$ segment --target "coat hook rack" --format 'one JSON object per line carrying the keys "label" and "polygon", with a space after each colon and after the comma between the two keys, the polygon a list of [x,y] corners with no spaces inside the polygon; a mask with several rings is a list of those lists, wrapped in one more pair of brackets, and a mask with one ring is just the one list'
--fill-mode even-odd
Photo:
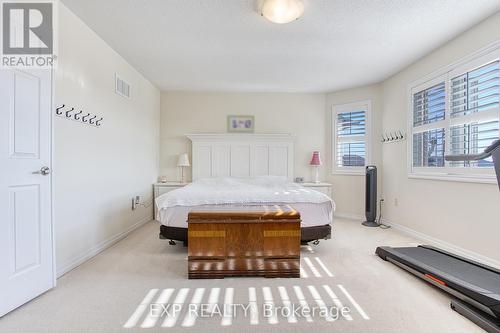
{"label": "coat hook rack", "polygon": [[[100,127],[102,124],[103,117],[99,117],[98,115],[92,114],[81,109],[77,113],[74,106],[64,111],[66,104],[62,104],[56,107],[55,114],[58,116],[84,124],[90,125],[96,127]],[[87,114],[82,116],[85,112]],[[98,118],[101,119],[94,120]]]}
{"label": "coat hook rack", "polygon": [[406,135],[403,130],[398,130],[394,131],[384,132],[382,135],[381,142],[384,143],[393,143],[402,141],[406,140]]}

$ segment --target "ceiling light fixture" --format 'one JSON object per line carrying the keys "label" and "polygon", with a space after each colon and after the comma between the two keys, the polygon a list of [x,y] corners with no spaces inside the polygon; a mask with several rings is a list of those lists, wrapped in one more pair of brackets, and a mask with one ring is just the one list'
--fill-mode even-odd
{"label": "ceiling light fixture", "polygon": [[301,17],[304,11],[304,6],[301,0],[264,0],[261,10],[261,15],[270,21],[275,23],[282,24],[291,22]]}

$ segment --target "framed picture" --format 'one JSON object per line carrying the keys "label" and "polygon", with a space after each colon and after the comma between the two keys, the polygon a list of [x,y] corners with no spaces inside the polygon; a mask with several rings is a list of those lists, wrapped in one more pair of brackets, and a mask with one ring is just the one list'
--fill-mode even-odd
{"label": "framed picture", "polygon": [[254,124],[255,126],[254,116],[236,115],[231,115],[227,117],[228,121],[228,132],[243,132],[250,133],[254,132]]}

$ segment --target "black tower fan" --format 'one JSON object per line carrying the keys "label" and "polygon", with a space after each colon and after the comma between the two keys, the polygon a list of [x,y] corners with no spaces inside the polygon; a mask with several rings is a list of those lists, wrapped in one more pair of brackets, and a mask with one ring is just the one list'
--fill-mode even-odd
{"label": "black tower fan", "polygon": [[379,223],[376,221],[377,207],[377,170],[376,166],[366,166],[365,203],[365,211],[366,221],[362,223],[364,226],[373,227],[378,227]]}

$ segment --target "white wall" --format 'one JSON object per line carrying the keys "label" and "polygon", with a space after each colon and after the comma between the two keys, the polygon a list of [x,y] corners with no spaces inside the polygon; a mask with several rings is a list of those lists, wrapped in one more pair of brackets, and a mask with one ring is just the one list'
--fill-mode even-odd
{"label": "white wall", "polygon": [[[96,128],[55,116],[55,214],[57,269],[59,274],[81,262],[137,224],[152,218],[152,206],[131,211],[131,197],[141,195],[144,199],[151,200],[153,183],[157,179],[159,160],[159,124],[160,92],[127,63],[79,19],[61,3],[59,13],[59,61],[55,79],[55,106],[64,104],[105,117],[101,127]],[[132,99],[128,100],[114,93],[114,81],[116,71],[132,84]]]}
{"label": "white wall", "polygon": [[[407,174],[407,151],[405,143],[383,145],[383,187],[386,200],[385,217],[391,221],[472,252],[500,261],[500,243],[497,238],[500,233],[500,193],[496,185],[408,179]],[[483,47],[492,42],[500,40],[500,12],[491,17],[384,82],[383,87],[383,126],[385,130],[407,127],[408,99],[407,90],[410,83]],[[395,199],[400,203],[395,206]]]}
{"label": "white wall", "polygon": [[[169,180],[178,180],[180,176],[176,165],[178,154],[185,152],[190,152],[190,142],[184,134],[197,133],[225,133],[227,129],[227,115],[255,115],[255,133],[290,133],[295,135],[295,161],[294,172],[296,176],[304,176],[307,180],[311,179],[312,172],[308,164],[312,155],[312,150],[320,150],[324,155],[326,142],[324,118],[325,102],[325,94],[267,93],[227,93],[205,92],[163,92],[161,98],[161,174],[167,176]],[[323,176],[327,173],[324,166],[321,170]]]}
{"label": "white wall", "polygon": [[355,217],[364,216],[365,208],[365,179],[364,175],[336,175],[332,174],[332,113],[333,106],[342,104],[370,100],[372,105],[371,144],[372,151],[370,164],[378,166],[378,191],[379,197],[382,192],[382,147],[379,139],[381,135],[382,107],[382,95],[381,84],[373,85],[350,89],[333,93],[327,94],[326,105],[327,151],[328,173],[327,178],[333,185],[334,200],[337,206],[336,215]]}

